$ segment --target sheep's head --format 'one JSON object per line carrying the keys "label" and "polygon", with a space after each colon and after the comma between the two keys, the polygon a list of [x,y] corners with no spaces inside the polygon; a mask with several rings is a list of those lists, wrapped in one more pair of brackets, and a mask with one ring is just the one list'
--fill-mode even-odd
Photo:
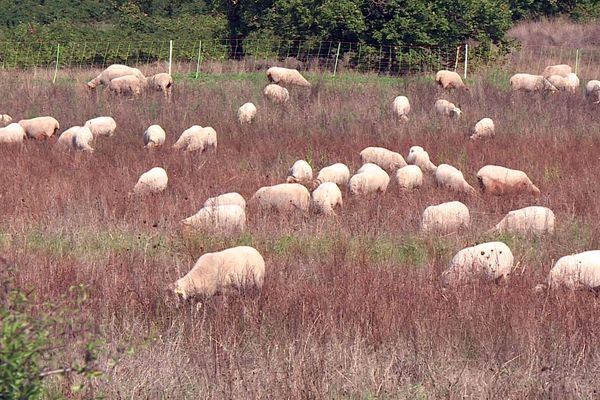
{"label": "sheep's head", "polygon": [[531,184],[530,186],[529,184],[529,192],[532,194],[537,196],[540,195],[541,191],[535,185]]}
{"label": "sheep's head", "polygon": [[86,85],[86,86],[88,90],[92,90],[96,88],[97,87],[97,83],[93,80],[91,81],[89,81]]}

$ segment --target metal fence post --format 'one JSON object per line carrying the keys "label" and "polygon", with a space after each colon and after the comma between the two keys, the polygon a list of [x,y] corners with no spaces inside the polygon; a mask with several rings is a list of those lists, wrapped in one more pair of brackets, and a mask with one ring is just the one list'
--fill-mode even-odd
{"label": "metal fence post", "polygon": [[576,53],[575,68],[575,72],[576,76],[578,74],[579,62],[580,52],[580,48],[576,49]]}
{"label": "metal fence post", "polygon": [[52,83],[55,84],[57,76],[58,69],[59,63],[60,48],[60,44],[58,44],[57,47],[57,52],[56,59],[55,70]]}
{"label": "metal fence post", "polygon": [[172,63],[173,45],[173,40],[170,40],[169,43],[169,59],[168,74],[171,75],[172,69]]}
{"label": "metal fence post", "polygon": [[196,70],[195,79],[198,79],[200,67],[201,59],[202,41],[200,40],[199,42],[199,46],[197,62]]}
{"label": "metal fence post", "polygon": [[335,62],[333,74],[334,78],[336,75],[339,58],[340,51],[341,47],[341,42],[338,42],[338,47],[337,49]]}
{"label": "metal fence post", "polygon": [[465,54],[464,71],[464,79],[468,78],[467,77],[468,63],[468,44],[465,44]]}

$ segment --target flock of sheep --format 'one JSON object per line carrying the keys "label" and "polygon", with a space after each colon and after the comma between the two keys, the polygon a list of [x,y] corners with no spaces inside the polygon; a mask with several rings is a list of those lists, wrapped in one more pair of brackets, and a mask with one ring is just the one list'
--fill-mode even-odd
{"label": "flock of sheep", "polygon": [[[353,175],[345,164],[338,163],[322,168],[314,178],[312,167],[305,160],[298,160],[289,169],[286,181],[275,185],[258,188],[248,202],[257,208],[285,213],[312,210],[326,216],[335,216],[337,208],[343,206],[342,189],[352,196],[378,195],[386,192],[392,175],[400,190],[416,190],[424,184],[424,175],[429,175],[438,187],[457,193],[479,197],[480,192],[469,184],[460,170],[448,164],[434,165],[426,150],[419,146],[412,146],[405,159],[401,154],[382,147],[367,147],[360,152],[362,165]],[[171,290],[183,299],[224,292],[234,288],[249,285],[261,288],[264,281],[265,263],[259,252],[252,247],[240,246],[201,256],[190,272],[170,286]],[[452,259],[442,278],[444,285],[453,286],[472,279],[497,280],[506,278],[513,268],[514,257],[509,247],[501,242],[488,242],[461,250]],[[226,232],[244,231],[246,219],[246,201],[239,193],[226,193],[207,200],[197,213],[180,222],[191,229],[213,229]],[[600,250],[561,257],[551,269],[547,282],[550,287],[565,286],[572,289],[600,287]],[[173,84],[169,74],[159,74],[146,78],[138,69],[120,65],[112,65],[87,84],[90,89],[104,84],[112,93],[138,95],[148,88],[160,90],[169,98]],[[495,165],[486,165],[476,175],[482,193],[499,196],[510,195],[538,196],[540,192],[525,172]],[[509,212],[492,230],[504,232],[541,235],[554,233],[555,214],[547,207],[531,206]],[[421,231],[448,234],[470,227],[469,208],[458,200],[427,207],[422,214]],[[579,86],[579,81],[568,65],[548,66],[542,75],[516,74],[509,79],[513,90],[536,91],[570,91]],[[42,140],[55,135],[60,127],[58,121],[50,116],[12,122],[9,115],[1,115],[0,120],[6,126],[0,129],[0,143],[22,143],[25,138]],[[83,125],[69,128],[59,136],[57,145],[92,153],[92,144],[97,137],[114,135],[117,124],[113,118],[104,116],[88,120]],[[311,86],[297,70],[273,67],[266,72],[270,82],[262,93],[275,104],[291,101],[286,85]],[[214,128],[195,125],[182,132],[173,147],[183,151],[203,151],[217,148],[217,133]],[[168,187],[168,175],[162,167],[155,167],[141,175],[130,195],[139,196],[160,193]],[[145,148],[157,148],[165,144],[165,130],[157,124],[146,128],[142,138]],[[458,74],[444,70],[436,74],[436,82],[444,89],[468,89]],[[494,137],[494,122],[489,118],[483,118],[472,128],[471,141]],[[460,118],[462,111],[449,101],[440,99],[434,103],[434,113],[451,118]],[[409,120],[410,104],[408,97],[397,96],[392,103],[393,114],[400,121]],[[239,107],[237,118],[240,124],[250,124],[256,116],[257,108],[250,102]],[[589,81],[586,87],[586,95],[596,103],[600,102],[600,81]]]}

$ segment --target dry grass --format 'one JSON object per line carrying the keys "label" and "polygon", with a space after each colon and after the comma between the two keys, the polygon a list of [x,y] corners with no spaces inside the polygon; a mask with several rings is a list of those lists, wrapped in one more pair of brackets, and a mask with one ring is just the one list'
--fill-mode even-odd
{"label": "dry grass", "polygon": [[508,33],[509,36],[516,39],[525,46],[566,46],[574,48],[579,48],[600,46],[600,26],[597,20],[586,24],[576,23],[566,18],[562,18],[551,20],[544,19],[537,21],[527,21],[519,23],[512,27]]}
{"label": "dry grass", "polygon": [[[75,81],[52,86],[19,75],[3,76],[0,110],[18,118],[49,114],[56,117],[64,129],[97,115],[112,115],[119,125],[115,137],[98,140],[94,155],[56,151],[51,144],[28,142],[21,147],[1,147],[0,250],[16,267],[15,277],[19,287],[31,289],[36,304],[57,299],[74,285],[85,284],[91,297],[80,307],[80,316],[103,341],[103,378],[94,381],[86,396],[101,394],[112,398],[594,398],[598,389],[600,300],[590,292],[535,294],[531,288],[544,279],[553,262],[562,255],[600,247],[600,204],[597,196],[600,145],[598,111],[581,96],[561,95],[547,98],[513,94],[478,79],[470,93],[441,93],[431,82],[399,80],[392,84],[317,81],[312,90],[291,89],[293,102],[284,108],[270,105],[260,96],[264,82],[178,81],[172,104],[164,104],[159,94],[139,99],[115,99],[102,92],[90,98],[80,85],[92,72],[73,76]],[[434,187],[430,180],[421,191],[399,193],[393,182],[384,197],[346,200],[339,217],[327,221],[314,215],[283,215],[249,212],[248,232],[236,237],[181,232],[178,221],[194,213],[207,197],[234,190],[249,198],[258,187],[283,181],[288,167],[298,158],[307,159],[316,169],[334,162],[345,162],[354,170],[359,167],[358,151],[369,145],[380,145],[406,154],[411,145],[424,145],[435,163],[450,163],[463,171],[468,182],[476,186],[475,172],[485,164],[498,164],[526,171],[543,193],[539,198],[462,197]],[[268,262],[264,291],[206,300],[201,307],[172,308],[165,298],[164,287],[188,271],[202,253],[238,244],[253,244]],[[438,277],[454,253],[465,246],[491,239],[504,239],[513,251],[518,266],[507,286],[476,285],[454,292],[443,292]],[[553,236],[537,238],[485,234],[509,210],[534,204],[548,206],[556,212],[558,228]],[[440,237],[418,234],[420,215],[425,206],[455,199],[464,201],[472,211],[473,228],[459,235]],[[180,133],[192,124],[215,127],[219,136],[218,155],[183,154],[169,149]],[[140,174],[154,166],[163,166],[169,174],[169,188],[162,194],[135,201],[126,197]],[[493,141],[473,143],[465,139],[469,128],[485,115],[494,118],[498,132]],[[465,119],[454,123],[432,115],[432,104],[440,96],[461,104]],[[149,124],[160,123],[168,134],[165,148],[150,153],[142,148],[142,132]],[[398,94],[406,94],[414,104],[410,122],[400,125],[391,117],[391,100]],[[252,100],[259,108],[258,120],[250,127],[238,127],[234,116],[238,106]],[[48,385],[66,396],[76,398],[58,377]]]}

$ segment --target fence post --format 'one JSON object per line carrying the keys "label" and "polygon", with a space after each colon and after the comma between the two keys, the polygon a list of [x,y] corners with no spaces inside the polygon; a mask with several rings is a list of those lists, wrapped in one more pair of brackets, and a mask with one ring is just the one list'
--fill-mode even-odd
{"label": "fence post", "polygon": [[341,47],[341,42],[338,42],[338,47],[337,49],[335,62],[333,74],[334,78],[336,75],[339,58],[340,51]]}
{"label": "fence post", "polygon": [[170,40],[169,43],[169,62],[168,71],[169,75],[171,75],[172,69],[172,62],[173,44],[173,40]]}
{"label": "fence post", "polygon": [[467,77],[468,63],[468,44],[465,44],[465,55],[464,72],[464,79],[468,78]]}
{"label": "fence post", "polygon": [[576,49],[576,53],[575,68],[575,73],[577,76],[578,72],[579,62],[580,54],[580,48]]}
{"label": "fence post", "polygon": [[199,46],[197,62],[196,70],[195,79],[198,79],[200,66],[201,60],[202,40],[199,41]]}
{"label": "fence post", "polygon": [[456,53],[454,69],[454,71],[455,73],[458,67],[458,63],[460,52],[460,46],[457,46]]}
{"label": "fence post", "polygon": [[60,45],[59,43],[57,46],[57,52],[56,59],[55,70],[52,83],[55,84],[57,76],[57,74],[59,63]]}

